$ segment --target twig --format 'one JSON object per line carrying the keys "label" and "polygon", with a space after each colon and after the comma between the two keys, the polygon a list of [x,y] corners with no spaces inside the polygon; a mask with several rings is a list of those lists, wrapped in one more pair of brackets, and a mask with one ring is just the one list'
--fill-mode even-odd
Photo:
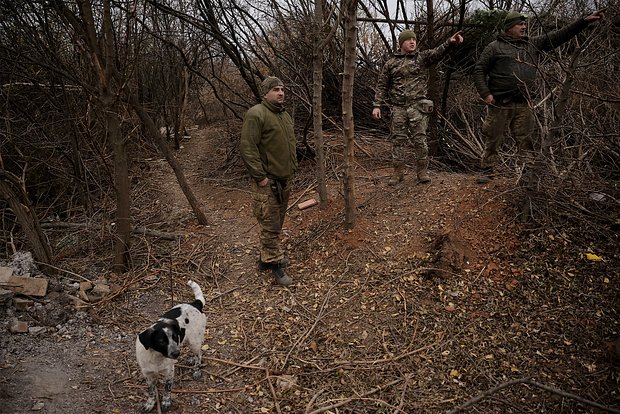
{"label": "twig", "polygon": [[266,379],[268,383],[273,399],[276,411],[279,414],[281,414],[281,411],[278,400],[275,390],[271,381],[271,377],[268,369],[264,368],[265,373],[266,375]]}
{"label": "twig", "polygon": [[354,397],[350,397],[336,403],[315,410],[308,413],[308,409],[306,409],[306,414],[319,414],[342,406],[352,401],[365,398],[380,391],[399,383],[404,379],[400,378],[382,386],[376,387],[365,393]]}
{"label": "twig", "polygon": [[308,403],[307,403],[305,411],[305,414],[309,414],[310,412],[310,410],[316,400],[325,390],[326,389],[321,389],[316,393],[315,393]]}
{"label": "twig", "polygon": [[[57,222],[48,222],[46,223],[41,223],[41,228],[63,228],[103,230],[106,226],[89,223],[79,223]],[[143,227],[133,227],[131,231],[132,234],[147,235],[162,238],[168,240],[176,240],[185,236],[184,234],[164,232]]]}
{"label": "twig", "polygon": [[489,397],[493,394],[502,389],[517,384],[527,384],[561,396],[575,400],[589,406],[611,413],[620,414],[620,410],[602,405],[594,401],[588,400],[574,394],[555,388],[537,382],[528,377],[525,377],[500,384],[467,401],[463,404],[449,412],[448,414],[455,414],[463,411],[467,408],[479,402],[484,399]]}
{"label": "twig", "polygon": [[87,281],[90,282],[90,280],[81,275],[78,274],[65,269],[59,268],[50,264],[41,262],[35,261],[36,264],[44,265],[54,269],[76,277],[83,280],[83,281]]}
{"label": "twig", "polygon": [[523,382],[525,383],[542,389],[559,395],[568,398],[573,399],[582,403],[598,409],[612,413],[620,414],[620,410],[602,405],[596,402],[589,400],[583,398],[574,394],[552,387],[542,384],[530,379]]}
{"label": "twig", "polygon": [[448,414],[455,414],[460,412],[493,394],[502,389],[516,384],[522,383],[528,380],[528,378],[521,378],[514,380],[503,383],[493,388],[488,390],[477,396],[465,402],[465,403],[449,412]]}

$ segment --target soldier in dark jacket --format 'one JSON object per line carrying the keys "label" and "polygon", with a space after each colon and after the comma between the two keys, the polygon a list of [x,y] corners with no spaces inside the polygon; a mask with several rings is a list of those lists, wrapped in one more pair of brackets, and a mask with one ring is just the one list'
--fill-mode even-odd
{"label": "soldier in dark jacket", "polygon": [[405,162],[404,151],[405,146],[410,139],[413,144],[416,157],[416,171],[419,182],[424,183],[430,182],[430,178],[427,173],[428,161],[428,152],[426,132],[428,121],[428,116],[433,110],[433,102],[428,99],[427,87],[428,81],[428,67],[438,62],[445,56],[452,45],[463,43],[463,38],[458,31],[452,37],[434,49],[417,52],[417,41],[415,32],[411,30],[405,30],[399,34],[399,50],[387,61],[383,67],[377,83],[372,115],[376,119],[382,119],[381,105],[390,105],[392,118],[391,127],[393,174],[389,181],[389,185],[395,185],[403,180],[403,171]]}
{"label": "soldier in dark jacket", "polygon": [[535,94],[535,82],[541,53],[551,50],[568,41],[591,23],[600,19],[603,15],[603,10],[599,10],[564,27],[541,36],[527,38],[527,16],[519,12],[512,11],[506,15],[502,33],[484,49],[474,68],[474,82],[480,96],[488,107],[487,115],[482,128],[482,134],[485,146],[481,161],[483,175],[478,179],[478,183],[485,183],[493,178],[493,169],[499,161],[498,148],[502,144],[505,128],[509,127],[516,141],[519,153],[527,157],[527,153],[533,150],[532,134],[534,123],[531,101]]}
{"label": "soldier in dark jacket", "polygon": [[278,284],[288,286],[293,282],[284,270],[288,263],[280,242],[280,236],[287,209],[293,175],[297,168],[296,145],[292,118],[283,106],[284,98],[284,85],[277,77],[268,77],[261,83],[262,101],[248,110],[244,118],[241,134],[240,150],[242,158],[252,179],[253,212],[261,228],[260,237],[261,246],[258,267],[260,271],[271,270]]}

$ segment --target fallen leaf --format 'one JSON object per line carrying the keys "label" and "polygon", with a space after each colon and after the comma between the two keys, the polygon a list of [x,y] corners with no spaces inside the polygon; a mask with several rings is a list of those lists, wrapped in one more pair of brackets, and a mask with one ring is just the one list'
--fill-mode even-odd
{"label": "fallen leaf", "polygon": [[595,254],[590,253],[586,253],[585,256],[587,260],[593,261],[597,262],[602,260],[603,259],[599,256]]}

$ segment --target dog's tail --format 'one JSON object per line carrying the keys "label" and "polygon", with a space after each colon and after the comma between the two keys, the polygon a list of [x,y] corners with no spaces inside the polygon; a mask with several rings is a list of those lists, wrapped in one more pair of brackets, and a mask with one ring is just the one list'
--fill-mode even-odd
{"label": "dog's tail", "polygon": [[195,301],[190,304],[199,310],[202,311],[203,308],[206,302],[203,295],[202,291],[199,285],[193,281],[189,279],[187,283],[192,289],[195,297]]}

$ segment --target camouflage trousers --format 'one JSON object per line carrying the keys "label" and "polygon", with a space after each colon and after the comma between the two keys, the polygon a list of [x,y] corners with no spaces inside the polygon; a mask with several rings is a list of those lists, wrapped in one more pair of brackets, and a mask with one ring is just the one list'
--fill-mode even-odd
{"label": "camouflage trousers", "polygon": [[278,200],[272,188],[275,186],[274,181],[270,179],[268,185],[261,187],[252,179],[253,213],[260,226],[260,260],[267,263],[277,263],[284,259],[284,251],[281,245],[280,239],[280,235],[283,225],[290,195],[290,180],[283,184],[281,190],[281,200]]}
{"label": "camouflage trousers", "polygon": [[481,159],[481,168],[491,168],[496,166],[499,162],[498,150],[504,140],[505,133],[507,129],[511,132],[516,142],[519,155],[527,159],[531,158],[533,150],[533,144],[532,135],[534,124],[534,118],[532,109],[528,106],[527,102],[519,103],[512,102],[501,106],[489,105],[487,108],[488,112],[482,127],[482,134],[484,141],[484,150]]}
{"label": "camouflage trousers", "polygon": [[422,111],[421,105],[417,102],[412,105],[406,106],[399,106],[395,105],[391,107],[391,113],[392,117],[391,124],[392,156],[393,165],[398,166],[402,166],[405,162],[405,148],[410,141],[413,146],[416,160],[427,160],[428,154],[427,137],[426,132],[428,124],[428,115]]}

